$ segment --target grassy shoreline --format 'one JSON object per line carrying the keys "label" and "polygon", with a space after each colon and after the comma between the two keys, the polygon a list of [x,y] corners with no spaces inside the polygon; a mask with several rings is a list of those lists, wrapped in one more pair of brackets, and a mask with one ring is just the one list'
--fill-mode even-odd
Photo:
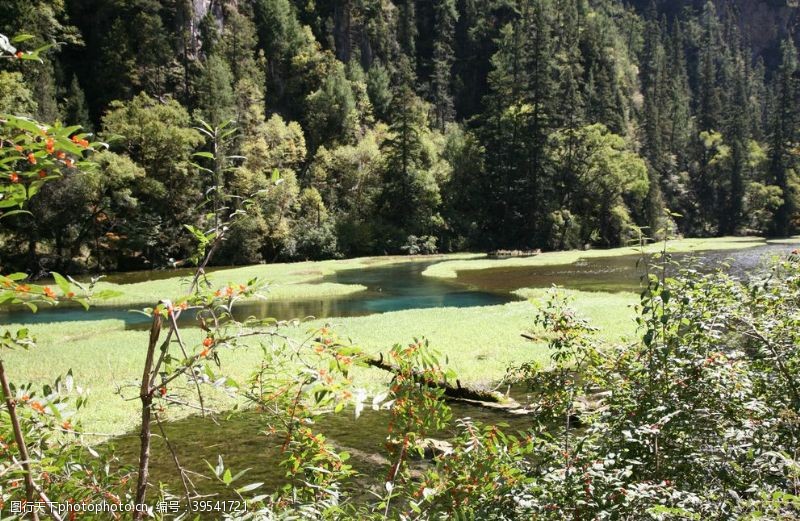
{"label": "grassy shoreline", "polygon": [[[611,257],[637,254],[641,250],[637,247],[623,247],[610,249],[578,250],[547,252],[531,257],[522,257],[503,259],[491,259],[487,258],[450,260],[431,266],[423,272],[423,276],[443,278],[457,278],[457,271],[490,269],[500,267],[517,267],[571,264],[583,258]],[[668,251],[675,253],[687,253],[703,251],[712,251],[741,249],[768,245],[767,239],[756,237],[723,237],[706,239],[681,239],[670,241],[668,245]],[[652,253],[660,251],[663,247],[663,243],[656,243],[645,246],[645,251]]]}
{"label": "grassy shoreline", "polygon": [[[446,260],[461,260],[475,257],[475,254],[448,254],[446,255],[366,257],[340,260],[308,261],[293,263],[262,264],[216,270],[207,274],[208,280],[217,287],[227,284],[238,284],[256,277],[269,284],[268,295],[270,299],[278,300],[301,299],[343,296],[366,290],[364,285],[317,282],[324,277],[341,271],[423,260],[434,261],[439,258]],[[100,281],[97,285],[97,290],[113,290],[122,294],[106,300],[94,302],[93,306],[121,306],[150,305],[164,298],[177,298],[187,290],[189,280],[187,277],[178,276],[157,280],[122,284]]]}
{"label": "grassy shoreline", "polygon": [[[293,338],[303,338],[309,331],[330,323],[341,337],[348,338],[369,353],[385,352],[395,343],[409,343],[425,336],[465,383],[485,385],[500,380],[509,364],[530,360],[546,361],[547,353],[543,344],[531,343],[519,335],[532,325],[535,308],[528,300],[501,305],[469,308],[441,308],[406,310],[362,317],[312,320],[288,331]],[[90,403],[79,415],[87,431],[111,434],[122,434],[135,428],[138,423],[135,385],[140,373],[148,335],[146,331],[125,330],[122,320],[40,324],[31,327],[39,343],[32,351],[13,351],[4,355],[7,369],[15,382],[49,383],[72,368],[76,383],[90,392]],[[635,330],[629,306],[637,300],[634,295],[571,292],[576,298],[574,307],[602,329],[601,340],[620,341],[633,334]],[[260,362],[261,354],[257,344],[221,353],[222,373],[243,383]],[[357,385],[372,391],[379,391],[389,380],[386,374],[375,369],[358,368],[353,376]],[[207,389],[207,401],[212,408],[229,409],[239,402],[221,392]],[[191,349],[199,348],[201,337],[198,328],[186,328],[182,334]],[[544,292],[533,291],[531,297]]]}
{"label": "grassy shoreline", "polygon": [[[545,362],[548,354],[545,345],[524,340],[520,335],[532,325],[536,300],[546,295],[543,289],[519,288],[514,293],[529,300],[485,307],[412,309],[362,317],[320,319],[306,322],[288,332],[294,338],[302,338],[309,331],[330,322],[341,337],[348,338],[369,353],[386,352],[394,343],[407,343],[425,336],[464,383],[486,385],[500,380],[509,364],[531,361]],[[28,325],[38,340],[38,347],[30,351],[10,351],[3,356],[13,382],[49,383],[72,368],[76,383],[90,391],[90,403],[79,415],[88,431],[117,435],[131,431],[138,424],[135,382],[139,378],[148,332],[127,330],[121,320],[88,321]],[[246,267],[218,271],[211,275],[217,283],[237,282],[259,275],[277,282],[269,298],[297,298],[354,289],[347,285],[311,283],[330,272],[422,259],[418,257],[390,257]],[[632,307],[639,300],[635,294],[561,290],[572,297],[575,309],[600,329],[598,337],[603,342],[623,342],[635,335]],[[486,259],[472,253],[421,258],[443,261],[428,268],[427,276],[451,277],[460,269],[478,269],[505,266],[569,263],[581,257],[631,254],[631,247],[622,249],[547,253],[532,258],[501,260]],[[221,354],[222,372],[243,383],[261,360],[260,348],[254,345]],[[174,296],[181,288],[178,278],[114,286],[127,290],[121,301],[133,303],[144,297]],[[671,251],[692,251],[754,247],[765,244],[763,239],[748,238],[674,241],[670,246]],[[377,370],[360,368],[353,375],[357,385],[377,391],[388,382],[387,375]],[[211,408],[229,409],[239,402],[219,391],[209,390],[207,400]],[[192,350],[200,348],[200,330],[187,327],[182,335]],[[104,305],[120,305],[112,301]]]}

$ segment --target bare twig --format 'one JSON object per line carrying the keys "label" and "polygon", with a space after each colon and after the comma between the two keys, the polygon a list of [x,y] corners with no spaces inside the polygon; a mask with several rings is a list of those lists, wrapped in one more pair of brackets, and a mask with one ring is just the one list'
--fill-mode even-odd
{"label": "bare twig", "polygon": [[163,439],[172,457],[173,461],[180,476],[183,486],[188,509],[192,511],[191,493],[189,488],[189,484],[186,477],[184,469],[180,463],[177,454],[169,440],[169,439],[164,429],[160,418],[158,414],[155,414],[156,422]]}
{"label": "bare twig", "polygon": [[[189,357],[179,331],[176,314],[179,315],[179,310],[174,313],[170,314],[171,329],[174,333],[179,346],[184,357],[184,359],[188,359]],[[204,400],[200,386],[194,374],[192,374],[192,380],[195,386],[197,392],[198,400],[200,404],[201,414],[204,418],[206,414]]]}
{"label": "bare twig", "polygon": [[[2,360],[0,360],[0,382],[12,426],[16,444],[21,458],[21,465],[24,471],[24,480],[26,492],[26,501],[31,505],[34,501],[36,490],[30,466],[30,461],[26,443],[16,411],[16,401],[13,397],[6,377],[5,370]],[[35,509],[32,513],[32,520],[38,521],[38,515]]]}

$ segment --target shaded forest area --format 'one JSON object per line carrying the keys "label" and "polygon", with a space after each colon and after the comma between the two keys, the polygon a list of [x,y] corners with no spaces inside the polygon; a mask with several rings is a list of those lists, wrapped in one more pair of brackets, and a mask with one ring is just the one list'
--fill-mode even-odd
{"label": "shaded forest area", "polygon": [[[32,272],[135,269],[180,264],[191,250],[192,237],[185,224],[204,228],[213,195],[206,191],[219,180],[235,196],[257,195],[215,259],[221,265],[390,253],[530,248],[554,249],[625,244],[641,225],[698,236],[750,233],[788,235],[800,227],[799,159],[800,71],[796,47],[798,10],[792,1],[670,2],[599,0],[79,0],[5,0],[0,11],[0,33],[34,35],[24,45],[54,44],[39,67],[10,59],[0,63],[0,111],[84,126],[110,145],[95,157],[98,168],[46,184],[29,202],[37,221],[11,215],[0,224],[0,269]],[[238,130],[209,149],[199,121],[222,130],[231,119]],[[240,198],[225,201],[232,213]]]}

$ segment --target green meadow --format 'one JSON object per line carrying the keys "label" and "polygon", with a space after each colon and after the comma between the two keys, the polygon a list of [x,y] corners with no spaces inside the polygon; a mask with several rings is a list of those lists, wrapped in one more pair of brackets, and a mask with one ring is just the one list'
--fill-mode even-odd
{"label": "green meadow", "polygon": [[[323,325],[330,323],[337,334],[370,353],[386,352],[394,343],[410,343],[416,338],[426,338],[464,383],[490,387],[500,380],[510,364],[533,360],[546,363],[548,353],[543,346],[520,336],[532,326],[538,300],[544,297],[546,290],[520,287],[514,294],[526,299],[501,305],[465,308],[411,309],[361,317],[316,319],[287,327],[284,333],[298,341]],[[71,368],[76,381],[90,396],[89,404],[79,414],[87,431],[103,434],[118,434],[134,429],[138,421],[135,383],[140,376],[148,335],[145,331],[127,330],[121,320],[93,321],[89,310],[84,321],[38,324],[29,327],[37,338],[37,347],[30,351],[13,351],[4,356],[13,381],[50,382]],[[271,282],[269,297],[286,299],[339,294],[357,289],[342,285],[313,283],[322,276],[343,269],[364,269],[371,266],[407,261],[407,256],[286,264],[260,265],[216,271],[209,276],[218,284],[237,283],[256,276]],[[639,299],[636,294],[562,290],[572,298],[575,309],[599,329],[598,338],[606,342],[624,342],[636,334],[632,308]],[[429,276],[452,277],[459,270],[485,269],[499,266],[567,264],[583,257],[632,254],[632,248],[604,250],[545,253],[536,257],[504,260],[492,260],[469,254],[440,256],[442,262],[434,265],[424,273]],[[103,283],[106,287],[122,291],[122,297],[99,305],[153,303],[161,296],[178,297],[186,280],[171,278],[162,280],[122,285]],[[263,355],[257,341],[221,354],[221,373],[244,383]],[[765,240],[752,238],[727,238],[710,240],[683,240],[670,243],[670,251],[694,251],[753,247],[765,244]],[[387,381],[386,373],[359,367],[354,375],[357,385],[372,391],[380,389]],[[210,390],[207,404],[216,411],[228,409],[241,402],[220,391]],[[185,327],[183,337],[192,349],[200,349],[200,330]]]}

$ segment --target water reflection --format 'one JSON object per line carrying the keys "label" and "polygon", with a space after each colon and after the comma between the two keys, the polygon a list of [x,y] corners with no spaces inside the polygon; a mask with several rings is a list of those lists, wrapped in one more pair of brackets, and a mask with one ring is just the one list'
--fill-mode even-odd
{"label": "water reflection", "polygon": [[[457,281],[487,290],[507,292],[520,288],[544,288],[556,285],[571,289],[587,291],[636,291],[640,289],[640,282],[644,269],[637,254],[623,256],[582,258],[570,264],[522,267],[503,267],[480,270],[466,270],[458,272]],[[773,256],[786,255],[794,246],[787,244],[771,244],[762,246],[740,250],[671,254],[671,259],[683,267],[693,266],[703,273],[720,268],[733,275],[742,277],[757,272],[760,267],[765,267]]]}
{"label": "water reflection", "polygon": [[[310,317],[324,318],[362,316],[399,310],[448,307],[470,307],[502,304],[518,299],[509,292],[524,287],[549,287],[555,284],[567,288],[591,291],[637,291],[642,269],[637,265],[638,255],[625,256],[582,258],[575,263],[549,266],[509,267],[459,271],[456,279],[441,279],[423,276],[422,272],[431,265],[442,261],[415,261],[358,269],[344,270],[322,278],[320,282],[364,285],[368,290],[348,295],[307,299],[258,301],[240,304],[234,310],[238,318],[252,316],[282,320]],[[5,310],[0,312],[0,323],[16,322],[33,323],[115,319],[123,320],[128,328],[144,328],[150,319],[143,315],[130,312],[128,308],[96,307],[87,313],[80,307],[60,306],[56,308],[43,308],[35,315],[25,310]],[[748,249],[673,255],[674,260],[682,264],[696,263],[701,270],[707,271],[729,263],[727,268],[732,274],[741,275],[754,271],[771,256],[787,254],[794,246],[787,244],[772,244]],[[191,274],[191,270],[164,271],[116,275],[108,278],[120,284]],[[188,322],[194,320],[188,313],[182,317]]]}
{"label": "water reflection", "polygon": [[[508,293],[489,290],[475,289],[461,283],[422,276],[422,272],[437,261],[403,262],[392,265],[342,271],[322,278],[320,282],[364,285],[368,290],[348,295],[320,298],[289,300],[262,300],[238,304],[233,311],[237,318],[253,316],[260,318],[268,317],[283,320],[310,317],[324,318],[361,316],[398,310],[446,307],[467,307],[493,305],[509,302],[518,299]],[[77,306],[60,306],[53,308],[42,308],[39,313],[33,314],[24,310],[6,310],[0,313],[0,322],[42,323],[87,320],[119,319],[125,321],[126,327],[136,329],[146,327],[150,320],[147,316],[129,311],[133,306],[124,308],[95,306],[88,312]],[[182,319],[188,322],[193,321],[191,314],[183,314]],[[124,279],[130,281],[140,281],[136,277]]]}

